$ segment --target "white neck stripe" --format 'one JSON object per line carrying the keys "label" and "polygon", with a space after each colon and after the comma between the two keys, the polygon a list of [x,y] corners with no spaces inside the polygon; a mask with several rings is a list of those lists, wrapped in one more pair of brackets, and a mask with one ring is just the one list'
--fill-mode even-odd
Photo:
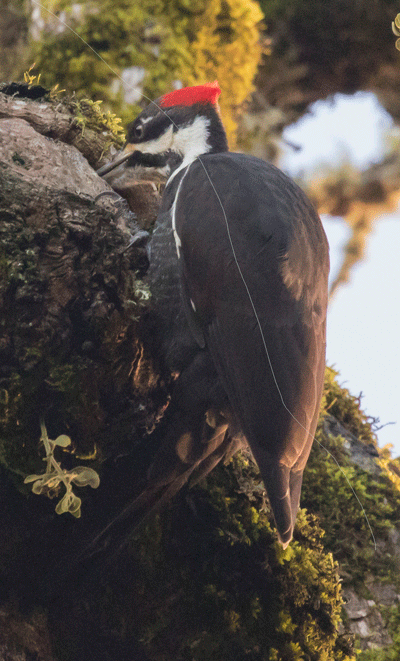
{"label": "white neck stripe", "polygon": [[[190,164],[189,164],[185,173],[182,177],[181,181],[179,183],[175,196],[171,211],[171,223],[177,251],[178,259],[180,256],[180,249],[182,244],[176,228],[176,208],[181,187],[184,180],[190,168]],[[169,182],[168,180],[167,186]]]}
{"label": "white neck stripe", "polygon": [[211,146],[208,142],[210,120],[206,117],[198,115],[192,123],[184,128],[180,128],[174,135],[172,149],[177,152],[183,154],[183,160],[181,164],[171,175],[168,180],[167,185],[171,182],[178,173],[193,162],[197,157],[210,151]]}

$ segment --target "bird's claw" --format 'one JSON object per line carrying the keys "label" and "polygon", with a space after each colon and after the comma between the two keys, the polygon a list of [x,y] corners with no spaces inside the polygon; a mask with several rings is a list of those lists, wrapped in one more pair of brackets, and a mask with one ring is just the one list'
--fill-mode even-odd
{"label": "bird's claw", "polygon": [[121,254],[124,253],[132,247],[142,247],[146,245],[150,237],[149,233],[144,230],[139,230],[132,235],[131,236],[129,243],[126,247],[121,250]]}

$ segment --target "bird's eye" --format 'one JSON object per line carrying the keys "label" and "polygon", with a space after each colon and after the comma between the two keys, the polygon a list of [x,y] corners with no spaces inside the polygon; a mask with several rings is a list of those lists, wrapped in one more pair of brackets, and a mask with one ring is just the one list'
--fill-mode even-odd
{"label": "bird's eye", "polygon": [[141,138],[143,134],[144,128],[142,124],[138,124],[137,126],[133,127],[133,132],[132,130],[133,136],[134,138],[139,139]]}

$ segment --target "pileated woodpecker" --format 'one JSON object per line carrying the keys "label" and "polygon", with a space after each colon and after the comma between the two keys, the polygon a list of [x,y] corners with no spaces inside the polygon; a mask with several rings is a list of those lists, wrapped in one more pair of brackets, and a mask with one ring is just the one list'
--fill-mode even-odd
{"label": "pileated woodpecker", "polygon": [[153,102],[128,126],[127,141],[121,156],[98,172],[102,175],[124,162],[171,167],[150,246],[150,269],[148,275],[152,293],[152,313],[158,329],[160,350],[169,371],[179,373],[172,396],[169,426],[149,473],[149,487],[136,505],[168,499],[190,478],[205,475],[222,458],[231,454],[246,440],[258,464],[272,507],[280,541],[286,546],[291,540],[300,498],[302,479],[316,427],[324,377],[328,266],[328,245],[321,221],[302,190],[277,168],[261,159],[229,151],[218,105],[219,87],[216,82],[174,91]]}

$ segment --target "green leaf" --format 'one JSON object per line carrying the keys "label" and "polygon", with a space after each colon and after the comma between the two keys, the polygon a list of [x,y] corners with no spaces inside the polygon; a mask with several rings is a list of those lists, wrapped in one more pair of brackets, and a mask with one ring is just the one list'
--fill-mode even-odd
{"label": "green leaf", "polygon": [[55,510],[57,514],[61,514],[66,512],[68,511],[68,507],[66,497],[64,496],[58,503],[55,509]]}
{"label": "green leaf", "polygon": [[56,506],[55,510],[57,514],[61,514],[69,511],[71,514],[77,518],[81,517],[80,516],[81,499],[76,496],[70,491],[68,491]]}
{"label": "green leaf", "polygon": [[61,435],[57,437],[54,442],[55,444],[61,447],[66,447],[70,445],[71,443],[71,438],[66,435]]}
{"label": "green leaf", "polygon": [[77,467],[71,470],[70,473],[76,475],[70,480],[76,484],[76,485],[81,487],[89,485],[93,488],[98,488],[100,481],[99,475],[92,468],[82,467]]}
{"label": "green leaf", "polygon": [[45,483],[41,480],[39,480],[35,482],[32,487],[32,492],[36,494],[37,495],[41,495],[43,491],[44,491],[46,487]]}
{"label": "green leaf", "polygon": [[70,498],[68,510],[71,514],[77,518],[79,518],[81,515],[80,509],[81,505],[81,499],[73,494],[71,494],[71,498]]}
{"label": "green leaf", "polygon": [[36,480],[40,480],[43,478],[43,474],[41,475],[37,475],[31,474],[33,475],[28,475],[24,480],[24,482],[25,484],[36,481]]}

